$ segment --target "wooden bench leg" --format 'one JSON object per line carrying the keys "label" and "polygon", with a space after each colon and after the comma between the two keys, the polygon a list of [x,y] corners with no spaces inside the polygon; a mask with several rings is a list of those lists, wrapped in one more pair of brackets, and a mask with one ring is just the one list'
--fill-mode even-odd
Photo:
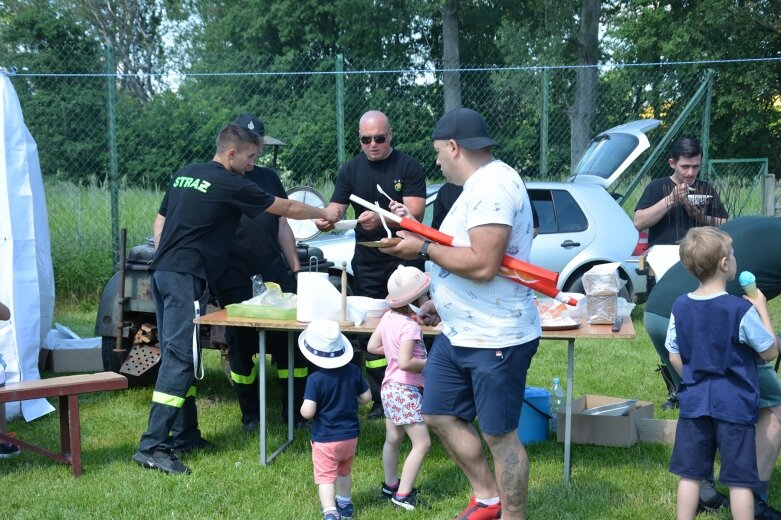
{"label": "wooden bench leg", "polygon": [[79,397],[77,393],[73,395],[59,397],[60,409],[60,435],[61,453],[66,462],[72,466],[72,473],[74,477],[78,477],[82,475],[81,452],[81,443]]}
{"label": "wooden bench leg", "polygon": [[71,457],[72,472],[74,477],[78,477],[82,475],[81,446],[81,440],[79,408],[79,396],[78,394],[69,396],[70,411],[70,435]]}
{"label": "wooden bench leg", "polygon": [[61,453],[66,456],[71,453],[70,442],[69,411],[69,396],[59,396],[59,410],[60,432],[60,437]]}

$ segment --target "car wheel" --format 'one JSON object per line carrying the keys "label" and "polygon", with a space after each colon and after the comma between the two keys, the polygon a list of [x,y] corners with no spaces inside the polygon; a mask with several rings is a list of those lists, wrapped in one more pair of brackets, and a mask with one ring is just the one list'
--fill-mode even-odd
{"label": "car wheel", "polygon": [[[585,294],[585,289],[583,285],[582,276],[585,273],[578,273],[575,278],[570,280],[564,287],[564,291],[567,292]],[[618,292],[618,297],[621,297],[630,302],[630,297],[628,289],[625,284]]]}

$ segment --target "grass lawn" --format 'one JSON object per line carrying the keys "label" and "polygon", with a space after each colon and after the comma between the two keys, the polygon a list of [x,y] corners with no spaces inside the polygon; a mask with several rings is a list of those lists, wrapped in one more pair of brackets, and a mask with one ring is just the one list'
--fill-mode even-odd
{"label": "grass lawn", "polygon": [[[258,463],[258,436],[241,433],[239,409],[229,385],[220,368],[218,352],[206,351],[206,377],[199,385],[199,414],[203,435],[217,445],[217,452],[188,455],[182,460],[194,470],[191,476],[169,476],[137,467],[131,460],[148,417],[151,388],[133,388],[127,391],[85,395],[81,400],[84,476],[73,480],[68,467],[30,453],[0,462],[0,519],[101,518],[164,518],[185,519],[218,518],[321,519],[316,487],[313,483],[307,432],[297,432],[295,442],[267,468]],[[573,445],[571,482],[567,488],[562,484],[563,446],[553,440],[528,446],[531,463],[528,509],[529,519],[673,519],[677,479],[666,470],[672,447],[640,443],[628,449]],[[419,476],[420,499],[425,505],[410,513],[379,500],[379,485],[383,479],[381,452],[385,432],[382,421],[366,421],[363,408],[360,441],[353,474],[353,496],[357,519],[450,519],[465,506],[470,494],[468,483],[436,440]],[[639,336],[631,341],[583,341],[576,343],[574,397],[589,393],[654,401],[656,418],[675,418],[677,413],[659,409],[667,395],[661,378],[654,370],[659,362],[642,325],[642,306],[637,306],[632,317]],[[566,342],[543,341],[528,374],[528,385],[548,388],[554,375],[566,379]],[[53,448],[58,446],[58,420],[55,413],[28,424],[18,419],[8,426],[20,436]],[[56,319],[81,334],[91,336],[95,309],[58,301]],[[269,385],[270,448],[282,441],[285,429],[280,419],[280,393],[275,385]],[[771,505],[781,508],[778,478],[771,487]],[[730,518],[727,512],[701,518]]]}

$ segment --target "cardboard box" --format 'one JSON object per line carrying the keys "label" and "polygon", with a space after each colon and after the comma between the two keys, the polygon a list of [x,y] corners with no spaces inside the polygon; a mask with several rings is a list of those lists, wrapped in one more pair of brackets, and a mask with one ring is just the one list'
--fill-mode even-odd
{"label": "cardboard box", "polygon": [[95,372],[103,370],[102,353],[102,337],[81,338],[66,326],[56,323],[55,328],[49,331],[39,354],[39,366],[44,365],[45,369],[55,372]]}
{"label": "cardboard box", "polygon": [[[587,395],[572,401],[572,425],[571,442],[577,444],[591,444],[603,446],[629,447],[638,441],[638,422],[643,419],[653,419],[653,403],[645,401],[638,401],[632,411],[626,416],[584,415],[583,411],[587,409],[622,402],[628,399],[593,395]],[[565,432],[565,412],[559,412],[557,419],[557,440],[563,443]]]}
{"label": "cardboard box", "polygon": [[674,445],[677,426],[677,420],[649,419],[641,419],[638,423],[638,430],[639,440],[643,442],[672,445]]}
{"label": "cardboard box", "polygon": [[78,348],[54,349],[50,351],[51,369],[54,372],[96,372],[103,371],[102,350],[99,346],[98,348]]}

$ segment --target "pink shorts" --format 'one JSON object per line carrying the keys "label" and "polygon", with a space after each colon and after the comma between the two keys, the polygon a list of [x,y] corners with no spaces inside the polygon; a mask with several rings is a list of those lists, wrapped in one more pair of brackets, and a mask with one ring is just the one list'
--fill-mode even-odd
{"label": "pink shorts", "polygon": [[316,484],[327,484],[336,482],[338,476],[346,476],[350,475],[356,451],[358,439],[357,438],[331,442],[311,442],[312,450],[312,457],[314,469],[314,480]]}
{"label": "pink shorts", "polygon": [[385,417],[391,421],[393,425],[400,426],[410,424],[422,423],[423,419],[421,413],[422,389],[417,386],[395,382],[390,382],[382,385],[381,390],[381,396]]}

